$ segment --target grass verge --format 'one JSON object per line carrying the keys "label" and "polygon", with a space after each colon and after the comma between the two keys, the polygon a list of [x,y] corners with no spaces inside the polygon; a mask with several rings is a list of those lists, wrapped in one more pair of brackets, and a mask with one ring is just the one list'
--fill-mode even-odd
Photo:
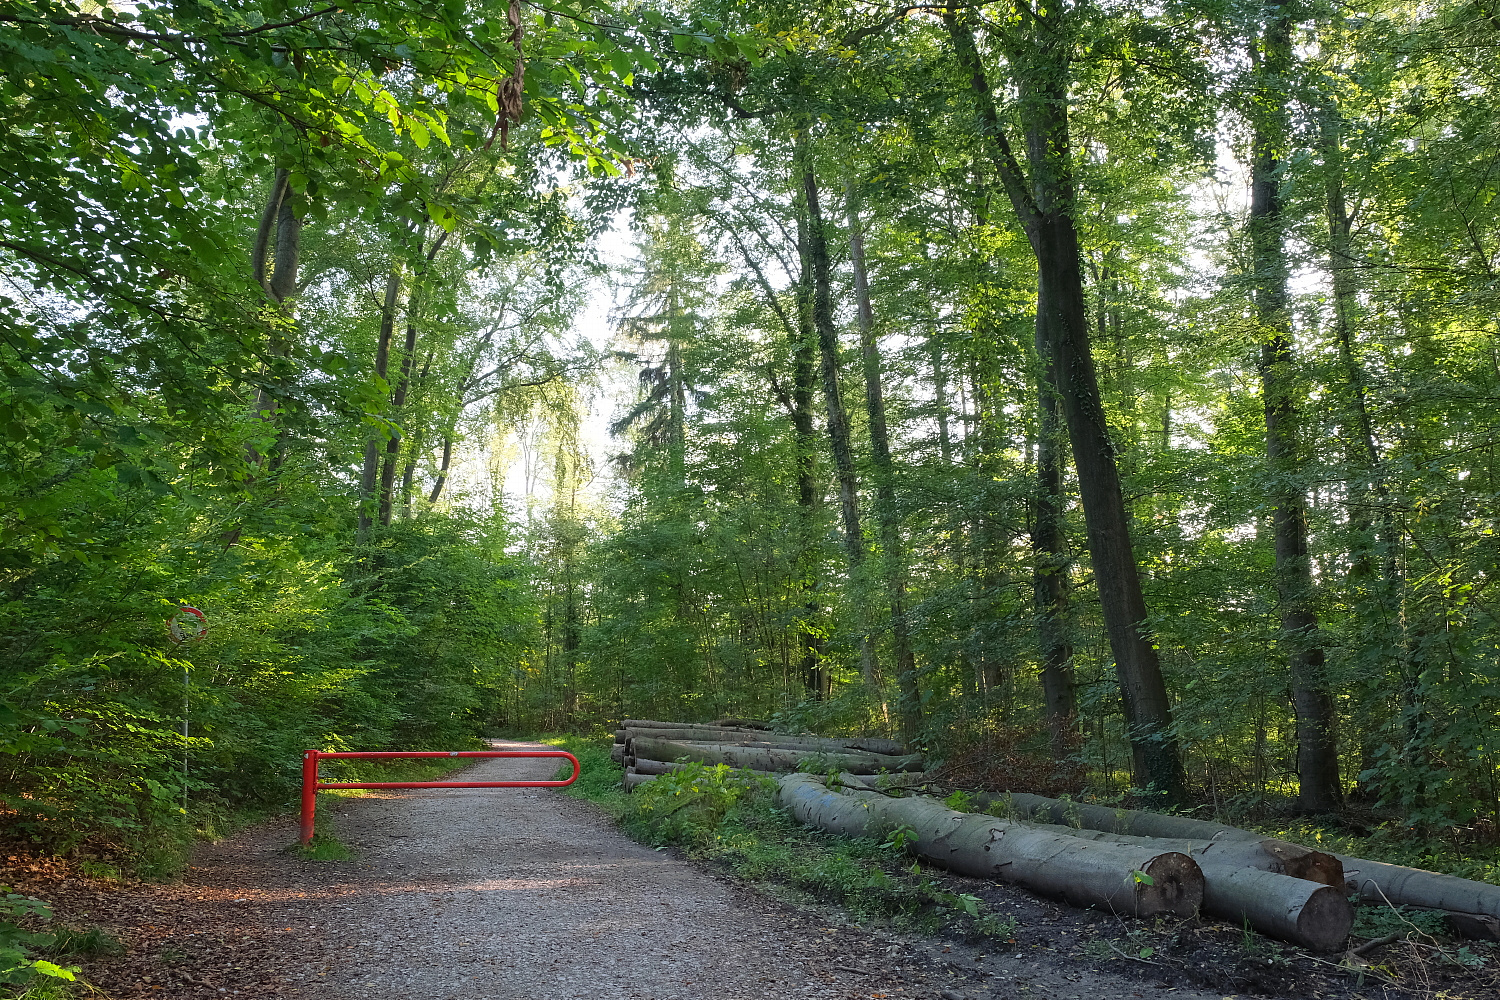
{"label": "grass verge", "polygon": [[608,741],[576,736],[548,736],[540,740],[577,755],[584,772],[564,793],[600,805],[632,838],[659,849],[674,847],[690,858],[711,862],[753,885],[792,902],[835,904],[859,923],[880,922],[923,932],[952,931],[971,939],[990,937],[1008,940],[1017,928],[1013,920],[991,913],[976,896],[945,890],[942,878],[926,870],[907,854],[900,836],[884,841],[840,837],[803,827],[774,805],[775,782],[747,771],[697,765],[663,776],[627,796],[620,785],[624,769],[610,760]]}

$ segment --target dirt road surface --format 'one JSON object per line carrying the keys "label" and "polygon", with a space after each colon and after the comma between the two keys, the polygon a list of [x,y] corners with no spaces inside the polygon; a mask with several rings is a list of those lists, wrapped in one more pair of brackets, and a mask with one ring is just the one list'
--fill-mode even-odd
{"label": "dirt road surface", "polygon": [[[317,946],[289,959],[281,984],[286,993],[316,1000],[844,1000],[851,998],[949,998],[1027,997],[1042,1000],[1128,1000],[1165,991],[1033,954],[988,955],[940,942],[842,926],[827,914],[798,910],[729,883],[697,865],[630,841],[592,806],[547,789],[411,790],[347,799],[334,809],[333,827],[355,853],[348,862],[287,862],[274,837],[261,844],[223,845],[195,869],[206,882],[246,882],[260,864],[275,870],[262,878],[281,887],[261,900],[266,920]],[[550,761],[493,760],[465,771],[468,781],[551,777],[556,765]],[[1221,1000],[1224,994],[1178,989],[1170,995],[1187,1000]],[[534,746],[498,741],[498,749]]]}

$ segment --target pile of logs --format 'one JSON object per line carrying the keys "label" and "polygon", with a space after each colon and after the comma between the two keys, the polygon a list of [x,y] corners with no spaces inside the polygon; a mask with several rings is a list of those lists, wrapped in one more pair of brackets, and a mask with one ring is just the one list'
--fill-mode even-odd
{"label": "pile of logs", "polygon": [[970,793],[969,806],[986,812],[962,812],[947,807],[922,771],[922,760],[892,740],[773,733],[764,723],[723,718],[709,725],[625,719],[616,735],[613,758],[624,765],[626,790],[690,763],[723,764],[778,776],[778,803],[803,824],[854,837],[884,837],[901,828],[908,847],[922,857],[964,875],[1014,883],[1070,903],[1140,916],[1205,914],[1316,950],[1331,951],[1344,945],[1354,920],[1354,903],[1422,908],[1444,912],[1457,935],[1500,940],[1500,886],[1322,851],[1213,822],[1023,794]]}
{"label": "pile of logs", "polygon": [[998,815],[954,811],[925,791],[918,775],[870,776],[848,773],[833,781],[806,773],[780,778],[779,803],[804,824],[851,836],[880,837],[905,826],[908,846],[922,856],[962,874],[1014,883],[1071,903],[1142,916],[1201,912],[1322,952],[1341,947],[1355,918],[1350,895],[1367,903],[1421,907],[1447,912],[1455,933],[1493,939],[1500,922],[1500,886],[1314,850],[1247,831],[1190,818],[1095,806],[1033,795],[972,796],[972,801]]}
{"label": "pile of logs", "polygon": [[627,791],[688,763],[723,764],[768,774],[785,774],[810,765],[823,772],[840,771],[866,775],[922,771],[921,755],[907,754],[897,741],[872,737],[823,737],[772,732],[764,723],[739,719],[722,719],[710,724],[698,724],[624,719],[615,735],[612,758],[625,766],[624,784]]}

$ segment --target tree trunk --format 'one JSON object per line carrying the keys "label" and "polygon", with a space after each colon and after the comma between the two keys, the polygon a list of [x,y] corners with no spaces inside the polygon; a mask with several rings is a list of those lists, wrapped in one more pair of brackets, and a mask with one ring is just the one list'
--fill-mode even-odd
{"label": "tree trunk", "polygon": [[[390,526],[393,518],[395,473],[404,435],[399,428],[394,428],[386,444],[384,461],[381,468],[379,491],[379,521],[384,526]],[[409,298],[407,321],[399,379],[394,389],[391,402],[393,416],[399,420],[405,421],[404,410],[410,385],[417,337],[415,318],[412,314],[412,303]]]}
{"label": "tree trunk", "polygon": [[1306,500],[1300,481],[1302,470],[1300,414],[1287,287],[1290,267],[1286,252],[1281,181],[1282,153],[1290,138],[1285,78],[1292,69],[1291,16],[1286,6],[1273,6],[1256,57],[1258,77],[1252,111],[1251,201],[1248,227],[1254,276],[1254,304],[1262,337],[1260,365],[1266,432],[1266,454],[1270,474],[1276,579],[1281,621],[1281,642],[1290,667],[1298,746],[1299,808],[1309,813],[1336,810],[1340,800],[1335,707],[1325,676],[1325,652],[1319,634],[1307,540]]}
{"label": "tree trunk", "polygon": [[1068,44],[1054,19],[1066,15],[1031,16],[1030,30],[1014,38],[1009,57],[1020,93],[1031,177],[1028,181],[1006,138],[969,24],[950,12],[944,16],[960,64],[969,75],[983,133],[990,138],[990,154],[1038,261],[1037,332],[1055,367],[1059,398],[1071,442],[1101,606],[1118,675],[1136,769],[1166,802],[1186,799],[1186,780],[1157,653],[1145,626],[1147,615],[1117,468],[1090,348],[1077,227],[1072,212],[1076,203],[1068,128]]}
{"label": "tree trunk", "polygon": [[891,628],[900,699],[899,712],[902,732],[908,739],[921,729],[922,716],[915,658],[911,646],[905,609],[906,568],[904,546],[895,496],[895,470],[890,451],[883,394],[881,360],[874,329],[872,305],[865,266],[864,240],[855,185],[848,183],[846,203],[854,287],[856,297],[872,457],[877,479],[876,507],[891,615]]}
{"label": "tree trunk", "polygon": [[[400,287],[400,273],[398,267],[393,266],[386,283],[375,357],[375,371],[380,380],[385,380],[388,372],[389,354],[394,329],[396,305]],[[366,540],[373,522],[371,508],[374,503],[379,467],[380,444],[378,439],[371,437],[365,443],[360,490],[360,504],[357,540],[361,542]]]}
{"label": "tree trunk", "polygon": [[804,685],[815,698],[824,699],[831,693],[830,674],[823,662],[824,640],[810,625],[822,615],[818,593],[818,515],[821,499],[816,476],[818,443],[814,417],[814,398],[817,375],[815,362],[816,336],[813,328],[811,274],[806,262],[806,223],[800,212],[797,221],[798,251],[802,261],[802,273],[796,287],[797,312],[796,323],[787,331],[792,340],[793,382],[791,416],[796,440],[796,470],[801,534],[799,556],[803,564],[803,616],[807,626],[802,629],[802,652],[801,669]]}
{"label": "tree trunk", "polygon": [[[856,602],[866,555],[860,520],[857,476],[848,414],[842,399],[838,337],[832,310],[831,270],[825,224],[821,209],[818,184],[805,131],[796,132],[794,161],[800,173],[802,207],[806,217],[804,257],[812,286],[811,314],[819,348],[822,381],[827,415],[827,430],[838,480],[846,549],[852,583],[856,591]],[[861,643],[862,675],[868,687],[879,687],[880,672],[873,639],[866,634]]]}
{"label": "tree trunk", "polygon": [[1057,410],[1055,370],[1038,328],[1036,348],[1042,372],[1037,384],[1037,492],[1034,505],[1032,538],[1034,607],[1037,615],[1037,637],[1046,715],[1054,757],[1061,760],[1072,753],[1077,711],[1072,661],[1073,651],[1068,633],[1068,556],[1064,531],[1062,486],[1063,464],[1058,447],[1061,431]]}
{"label": "tree trunk", "polygon": [[441,462],[433,488],[429,496],[429,503],[436,503],[443,491],[450,469],[454,443],[452,433],[444,434],[442,457]]}
{"label": "tree trunk", "polygon": [[[291,320],[288,302],[296,293],[300,258],[300,234],[302,222],[295,214],[287,169],[278,169],[274,174],[272,187],[258,228],[252,252],[252,268],[256,279],[270,298]],[[254,412],[259,419],[274,426],[277,422],[278,401],[272,387],[264,384],[257,388]],[[287,333],[274,328],[266,348],[272,358],[285,358],[291,348]],[[252,464],[260,464],[264,458],[252,447],[248,453]],[[274,380],[277,376],[267,372],[267,379]],[[267,271],[268,254],[271,260],[271,270]]]}
{"label": "tree trunk", "polygon": [[903,825],[916,832],[909,845],[918,854],[965,876],[1003,880],[1082,906],[1145,917],[1161,914],[1191,916],[1203,901],[1203,875],[1194,861],[1182,853],[1135,846],[1095,843],[987,816],[957,812],[926,796],[892,798],[873,792],[831,790],[810,774],[791,774],[780,779],[779,804],[806,825],[854,837],[879,837]]}

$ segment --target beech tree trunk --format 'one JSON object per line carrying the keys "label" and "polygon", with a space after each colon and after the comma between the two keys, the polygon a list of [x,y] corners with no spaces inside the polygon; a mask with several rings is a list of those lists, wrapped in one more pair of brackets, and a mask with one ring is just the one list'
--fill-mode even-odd
{"label": "beech tree trunk", "polygon": [[1034,608],[1037,616],[1038,645],[1045,710],[1055,758],[1061,759],[1072,752],[1071,737],[1076,725],[1076,695],[1072,664],[1073,651],[1068,634],[1068,556],[1064,531],[1062,485],[1063,463],[1058,446],[1062,431],[1057,412],[1055,368],[1038,329],[1035,347],[1043,370],[1037,385],[1037,492],[1034,506],[1032,538]]}
{"label": "beech tree trunk", "polygon": [[443,436],[443,443],[442,458],[433,488],[429,496],[429,503],[436,503],[443,491],[448,475],[451,463],[453,448],[453,438],[451,433]]}
{"label": "beech tree trunk", "polygon": [[[295,214],[287,169],[277,169],[252,248],[252,268],[254,276],[272,302],[289,314],[289,301],[297,292],[300,257],[300,236],[302,221]],[[277,422],[278,401],[271,385],[263,384],[257,388],[254,411],[259,419],[274,426]],[[288,334],[274,327],[266,349],[271,358],[284,358],[290,350]],[[251,464],[261,464],[265,458],[252,447],[249,451]],[[276,372],[265,372],[268,380],[277,379]]]}
{"label": "beech tree trunk", "polygon": [[[866,558],[859,508],[858,482],[848,415],[842,397],[838,335],[833,318],[830,263],[825,223],[821,208],[818,183],[805,130],[796,132],[794,161],[800,174],[802,208],[806,216],[804,260],[812,285],[811,315],[818,345],[827,420],[827,430],[838,482],[846,551],[852,584],[859,587]],[[878,688],[880,680],[880,671],[873,638],[866,634],[861,643],[861,674],[868,687]]]}
{"label": "beech tree trunk", "polygon": [[1025,23],[1009,38],[1008,57],[1020,95],[1030,178],[1016,159],[1002,125],[969,23],[953,11],[944,15],[960,66],[969,74],[983,133],[989,138],[989,152],[1038,261],[1037,335],[1055,367],[1059,399],[1071,442],[1101,607],[1115,661],[1136,770],[1164,801],[1179,802],[1186,798],[1186,781],[1159,659],[1145,626],[1147,614],[1118,472],[1090,348],[1078,232],[1073,213],[1076,202],[1068,125],[1069,39],[1066,9],[1044,15],[1028,10]]}
{"label": "beech tree trunk", "polygon": [[[400,269],[393,266],[385,286],[375,358],[375,372],[384,381],[388,373],[390,347],[394,330],[396,306],[400,288]],[[375,494],[379,469],[380,441],[372,436],[365,443],[360,490],[360,505],[357,538],[360,542],[366,540],[373,523],[372,506],[376,503]]]}
{"label": "beech tree trunk", "polygon": [[[792,341],[793,381],[791,400],[791,414],[797,448],[796,467],[801,535],[799,553],[803,574],[804,618],[807,623],[816,622],[822,614],[818,591],[817,556],[821,494],[816,477],[818,444],[814,415],[814,397],[817,380],[816,337],[812,315],[813,307],[812,275],[807,263],[807,242],[805,213],[797,213],[798,254],[803,268],[796,287],[797,312],[796,323],[788,323],[788,334]],[[831,692],[829,671],[823,663],[824,639],[812,627],[802,629],[802,649],[801,670],[805,687],[817,698],[826,698]],[[774,303],[774,294],[767,285],[767,294]]]}
{"label": "beech tree trunk", "polygon": [[910,845],[918,854],[965,876],[999,879],[1080,905],[1140,916],[1164,914],[1190,916],[1203,901],[1203,874],[1188,855],[1138,846],[1097,843],[983,815],[955,812],[930,797],[891,798],[877,793],[850,790],[832,791],[811,774],[790,774],[780,779],[779,804],[806,825],[854,837],[880,837],[902,825],[916,831]]}
{"label": "beech tree trunk", "polygon": [[1266,429],[1266,453],[1270,476],[1276,576],[1281,622],[1281,641],[1290,669],[1298,742],[1299,808],[1310,813],[1337,809],[1340,797],[1335,706],[1325,678],[1325,653],[1318,629],[1307,537],[1306,499],[1300,480],[1303,465],[1295,354],[1287,302],[1290,265],[1286,254],[1281,171],[1290,132],[1286,78],[1293,68],[1291,11],[1282,3],[1272,4],[1255,59],[1259,67],[1252,112],[1251,198],[1249,230],[1254,276],[1254,304],[1261,333],[1260,369]]}
{"label": "beech tree trunk", "polygon": [[904,546],[895,499],[895,469],[890,452],[882,380],[882,365],[874,328],[873,310],[865,266],[864,239],[855,184],[849,182],[846,200],[854,289],[856,298],[872,457],[876,475],[876,509],[891,616],[891,628],[900,703],[898,709],[902,733],[909,739],[920,730],[922,720],[915,657],[911,647],[905,608],[906,571]]}
{"label": "beech tree trunk", "polygon": [[[393,518],[395,473],[404,435],[394,428],[387,442],[380,477],[378,512],[379,521],[384,526],[390,526]],[[415,318],[411,313],[412,304],[409,300],[406,330],[399,379],[394,389],[391,401],[392,413],[398,419],[402,419],[410,384],[417,338]]]}

